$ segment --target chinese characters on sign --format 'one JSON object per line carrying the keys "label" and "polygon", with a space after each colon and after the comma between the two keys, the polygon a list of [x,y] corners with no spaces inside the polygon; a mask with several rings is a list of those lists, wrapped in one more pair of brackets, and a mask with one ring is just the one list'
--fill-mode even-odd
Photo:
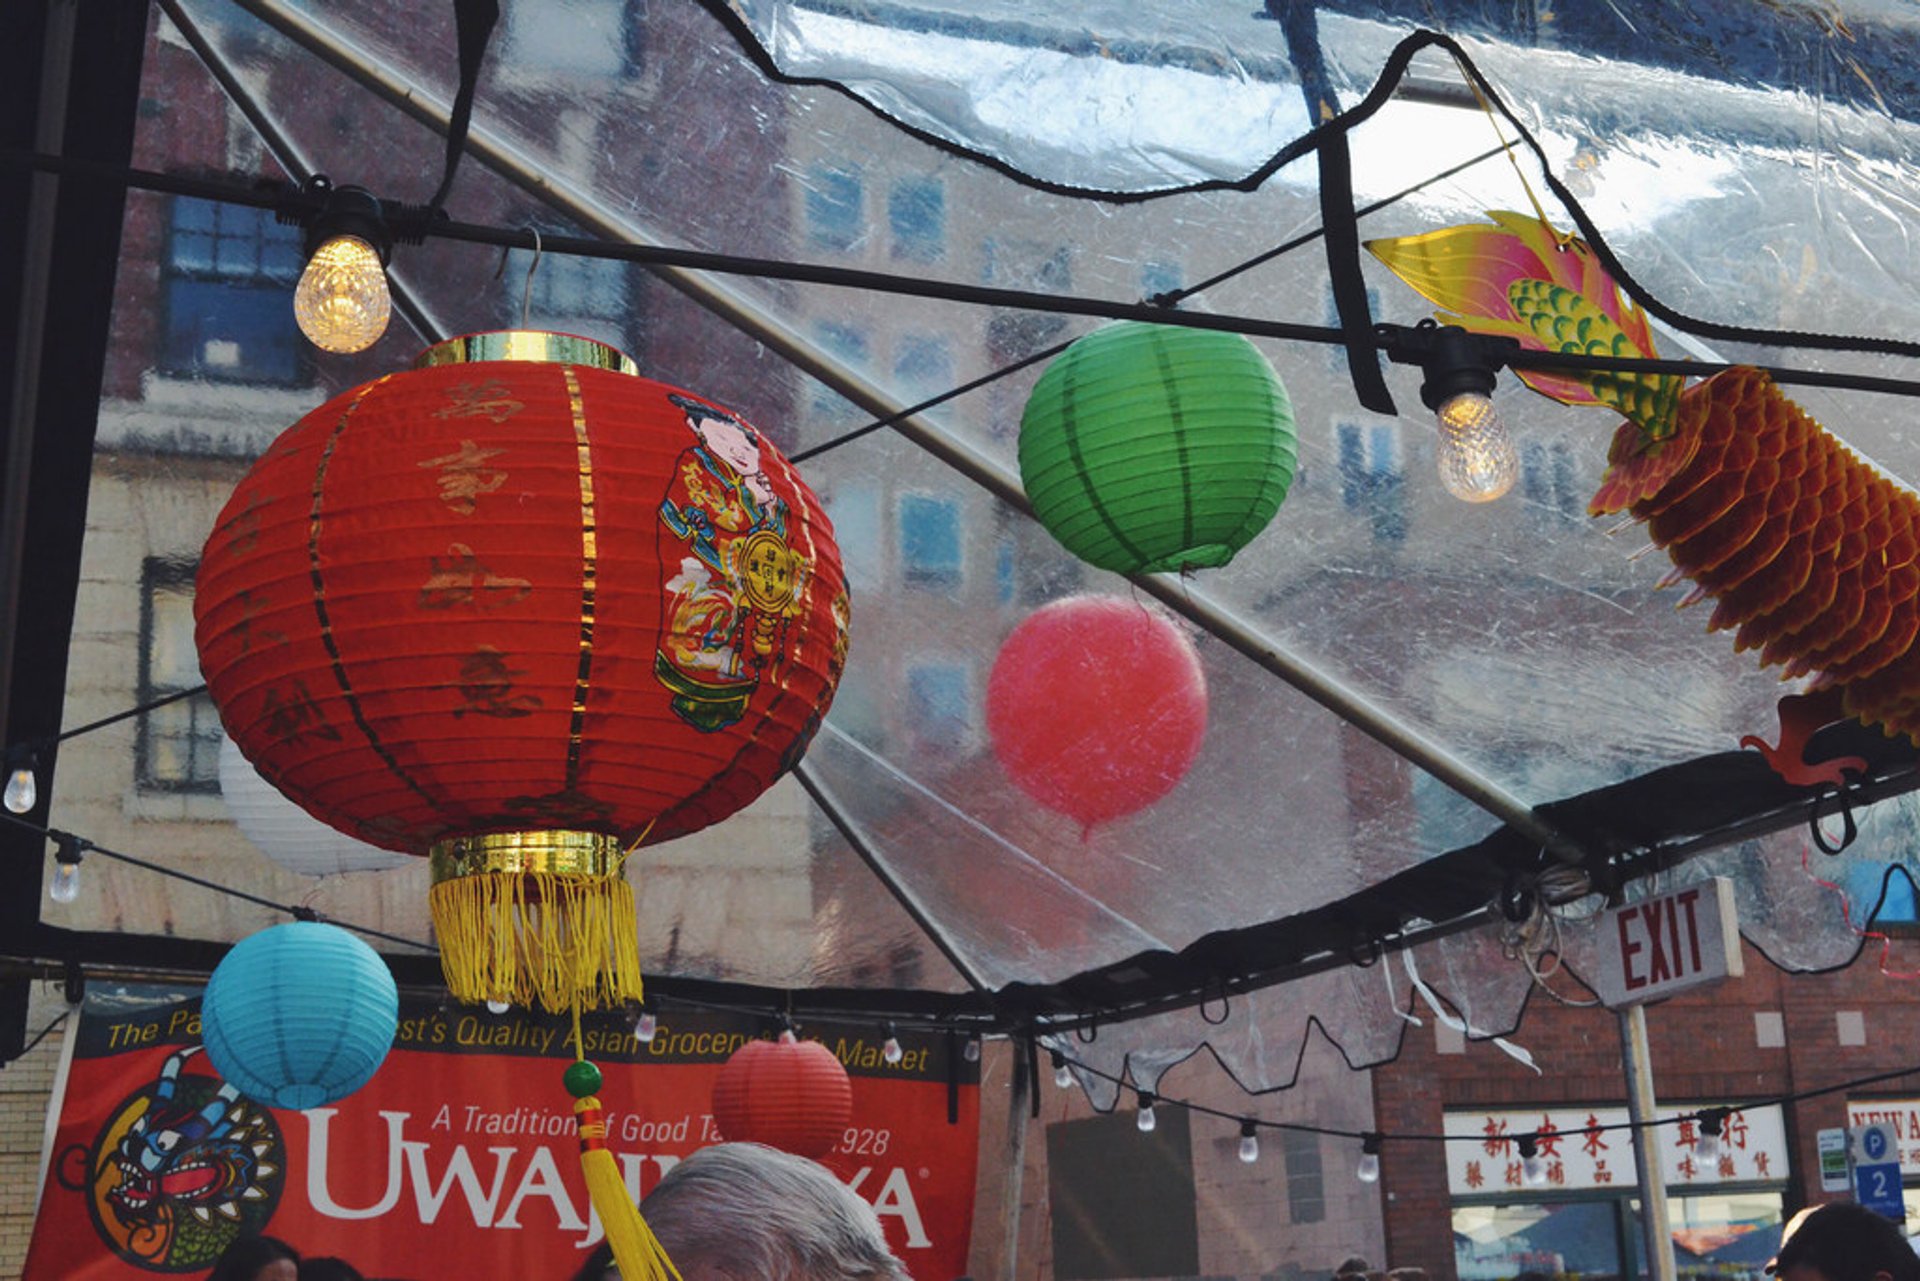
{"label": "chinese characters on sign", "polygon": [[[1446,1143],[1450,1191],[1455,1195],[1488,1195],[1525,1189],[1517,1140],[1525,1135],[1537,1135],[1537,1154],[1546,1164],[1546,1190],[1567,1191],[1634,1186],[1637,1176],[1626,1108],[1565,1106],[1523,1111],[1451,1111],[1445,1117],[1445,1134],[1460,1137]],[[1645,1131],[1660,1153],[1668,1189],[1725,1182],[1778,1182],[1786,1178],[1788,1146],[1781,1109],[1775,1105],[1730,1113],[1723,1126],[1719,1156],[1710,1161],[1700,1157],[1698,1126],[1676,1118],[1691,1115],[1698,1107],[1662,1107],[1655,1114],[1664,1124]]]}

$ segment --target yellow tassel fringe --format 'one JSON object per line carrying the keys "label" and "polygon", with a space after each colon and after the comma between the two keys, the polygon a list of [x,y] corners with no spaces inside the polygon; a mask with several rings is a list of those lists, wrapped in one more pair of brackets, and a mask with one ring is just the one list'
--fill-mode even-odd
{"label": "yellow tassel fringe", "polygon": [[598,1098],[588,1097],[576,1101],[575,1107],[583,1144],[582,1167],[593,1208],[598,1214],[623,1281],[681,1281],[681,1275],[635,1205],[610,1151],[589,1142],[605,1137]]}
{"label": "yellow tassel fringe", "polygon": [[591,1010],[641,1001],[643,993],[633,892],[619,869],[609,876],[527,871],[469,873],[435,883],[430,892],[430,907],[448,988],[462,1002],[503,1001],[562,1014],[576,1007]]}

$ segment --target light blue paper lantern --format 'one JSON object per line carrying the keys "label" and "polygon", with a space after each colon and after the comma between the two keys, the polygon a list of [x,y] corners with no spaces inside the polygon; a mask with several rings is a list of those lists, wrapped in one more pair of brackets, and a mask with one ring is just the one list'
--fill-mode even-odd
{"label": "light blue paper lantern", "polygon": [[239,942],[213,971],[202,1001],[202,1035],[207,1058],[222,1078],[254,1101],[291,1110],[321,1106],[352,1094],[371,1078],[391,1048],[397,1030],[398,988],[383,960],[363,941],[338,926],[297,921],[266,929]]}

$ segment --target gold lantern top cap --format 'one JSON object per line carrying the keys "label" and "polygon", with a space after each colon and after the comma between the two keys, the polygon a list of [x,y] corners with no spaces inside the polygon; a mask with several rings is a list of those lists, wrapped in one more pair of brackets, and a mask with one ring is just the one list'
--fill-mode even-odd
{"label": "gold lantern top cap", "polygon": [[608,344],[575,335],[535,330],[499,330],[466,335],[442,341],[424,350],[414,363],[415,370],[447,365],[495,361],[509,361],[570,364],[638,376],[638,364],[629,356]]}

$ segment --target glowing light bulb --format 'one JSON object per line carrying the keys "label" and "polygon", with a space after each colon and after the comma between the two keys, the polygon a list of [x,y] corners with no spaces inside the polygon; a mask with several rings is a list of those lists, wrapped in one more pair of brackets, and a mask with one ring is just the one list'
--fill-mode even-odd
{"label": "glowing light bulb", "polygon": [[883,1061],[890,1065],[899,1064],[904,1056],[903,1048],[896,1035],[889,1029],[882,1047],[882,1055]]}
{"label": "glowing light bulb", "polygon": [[485,1004],[489,1013],[496,1016],[505,1015],[511,1008],[511,1004],[504,1000],[488,999]]}
{"label": "glowing light bulb", "polygon": [[48,891],[51,901],[65,904],[74,902],[77,898],[80,884],[80,863],[77,859],[71,862],[62,860],[58,863]]}
{"label": "glowing light bulb", "polygon": [[1441,482],[1450,494],[1464,501],[1478,503],[1495,500],[1509,491],[1518,477],[1518,453],[1488,394],[1466,392],[1449,397],[1436,409],[1436,422],[1440,436],[1438,465]]}
{"label": "glowing light bulb", "polygon": [[1238,1157],[1241,1162],[1249,1164],[1257,1162],[1259,1155],[1259,1146],[1256,1124],[1250,1120],[1242,1123],[1238,1148]]}
{"label": "glowing light bulb", "polygon": [[31,810],[37,802],[37,784],[32,767],[22,765],[12,770],[4,789],[4,804],[7,810],[16,814],[23,814]]}
{"label": "glowing light bulb", "polygon": [[364,239],[351,235],[337,235],[324,242],[310,258],[295,290],[294,309],[299,328],[314,345],[330,352],[349,354],[367,349],[382,335],[390,319],[391,301],[385,271],[378,251]]}
{"label": "glowing light bulb", "polygon": [[1155,1129],[1157,1119],[1155,1114],[1154,1099],[1151,1094],[1141,1093],[1137,1117],[1137,1129],[1143,1133],[1151,1132]]}
{"label": "glowing light bulb", "polygon": [[1076,1083],[1070,1067],[1065,1058],[1057,1051],[1053,1051],[1052,1056],[1052,1063],[1054,1071],[1054,1082],[1059,1089],[1070,1089]]}
{"label": "glowing light bulb", "polygon": [[1356,1168],[1356,1176],[1361,1183],[1376,1183],[1380,1176],[1380,1160],[1378,1154],[1363,1151]]}
{"label": "glowing light bulb", "polygon": [[634,1033],[638,1041],[644,1044],[649,1044],[654,1040],[658,1030],[658,1021],[656,1016],[650,1011],[643,1010],[637,1017],[634,1024]]}
{"label": "glowing light bulb", "polygon": [[978,1062],[981,1055],[981,1042],[979,1037],[970,1037],[965,1042],[963,1052],[965,1060],[969,1062]]}

